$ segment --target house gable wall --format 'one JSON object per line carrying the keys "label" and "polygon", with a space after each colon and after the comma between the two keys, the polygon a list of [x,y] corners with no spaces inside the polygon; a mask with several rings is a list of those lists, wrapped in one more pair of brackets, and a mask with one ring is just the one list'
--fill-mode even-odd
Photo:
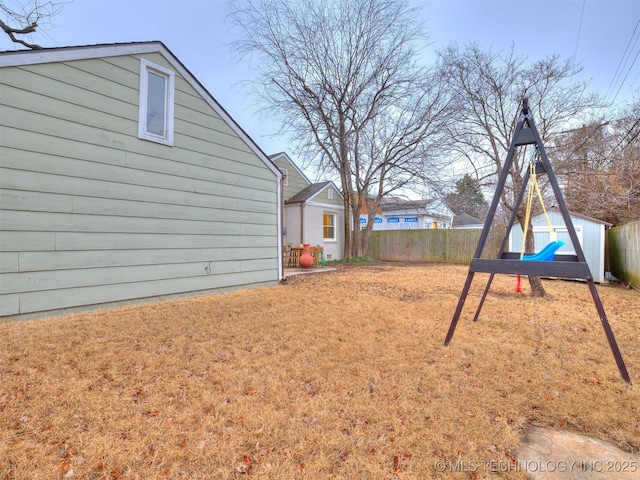
{"label": "house gable wall", "polygon": [[[335,184],[331,183],[301,202],[285,204],[283,208],[283,221],[287,231],[283,236],[284,245],[298,245],[303,242],[324,247],[324,252],[330,259],[338,260],[343,258],[344,233],[343,231],[344,217],[343,199]],[[283,187],[283,200],[290,199],[312,184],[289,158],[286,154],[282,153],[271,157],[275,165],[281,170],[286,169],[288,174],[288,185]],[[336,240],[324,242],[323,233],[323,221],[324,213],[336,214]],[[333,190],[333,198],[329,198],[329,189]]]}
{"label": "house gable wall", "polygon": [[284,155],[281,155],[273,159],[276,166],[282,171],[285,169],[287,170],[287,184],[283,188],[283,199],[285,200],[289,199],[311,184],[304,176],[299,173],[297,167],[293,163],[289,161],[288,157]]}
{"label": "house gable wall", "polygon": [[212,107],[182,74],[176,71],[174,147],[137,139],[140,57],[171,70],[175,67],[161,52],[4,67],[0,68],[0,103],[3,113],[0,117],[0,255],[2,280],[0,284],[0,315],[7,316],[85,308],[91,305],[161,297],[185,296],[213,291],[275,283],[279,278],[279,253],[277,176],[247,143]]}
{"label": "house gable wall", "polygon": [[[344,223],[344,211],[342,207],[338,208],[328,205],[309,204],[305,206],[304,216],[305,220],[304,225],[304,242],[313,245],[318,245],[324,247],[324,252],[330,260],[339,260],[343,258],[344,233],[343,225]],[[325,213],[335,214],[335,227],[336,239],[331,241],[325,241],[323,237],[323,218]]]}
{"label": "house gable wall", "polygon": [[[334,205],[337,207],[343,207],[344,205],[343,198],[337,189],[332,183],[327,187],[326,187],[319,192],[311,200],[313,203],[327,205]],[[329,198],[329,190],[333,190],[333,198]]]}

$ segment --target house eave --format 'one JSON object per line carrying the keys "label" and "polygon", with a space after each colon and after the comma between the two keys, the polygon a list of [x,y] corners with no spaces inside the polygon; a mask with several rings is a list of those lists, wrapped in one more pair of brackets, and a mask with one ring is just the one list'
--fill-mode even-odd
{"label": "house eave", "polygon": [[269,155],[269,159],[275,164],[276,161],[282,157],[286,159],[287,161],[296,171],[306,182],[308,184],[312,183],[302,171],[285,152],[281,152]]}

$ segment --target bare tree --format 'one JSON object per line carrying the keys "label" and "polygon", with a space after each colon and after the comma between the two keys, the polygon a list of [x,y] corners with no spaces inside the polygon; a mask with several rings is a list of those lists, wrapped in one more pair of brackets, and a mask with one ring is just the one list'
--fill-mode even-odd
{"label": "bare tree", "polygon": [[[400,195],[407,190],[415,191],[436,190],[441,187],[442,176],[433,173],[436,169],[440,170],[445,166],[443,150],[446,141],[447,97],[443,84],[438,77],[426,73],[417,81],[409,81],[398,92],[396,101],[379,110],[374,118],[363,129],[357,154],[353,156],[354,186],[360,203],[352,206],[353,218],[358,219],[354,212],[367,211],[368,219],[365,229],[354,236],[355,255],[360,256],[366,255],[376,212],[383,199],[393,194]],[[357,229],[354,224],[354,234]]]}
{"label": "bare tree", "polygon": [[[570,82],[572,76],[580,70],[571,60],[561,61],[558,56],[553,56],[531,63],[524,57],[516,55],[514,48],[506,52],[484,49],[476,44],[469,44],[462,50],[455,44],[440,52],[442,74],[452,91],[453,99],[450,105],[456,120],[450,124],[450,132],[454,156],[461,161],[466,162],[476,171],[483,185],[493,185],[500,174],[518,118],[522,98],[527,97],[541,137],[549,154],[553,156],[551,139],[560,131],[585,119],[585,115],[599,105],[597,96],[587,93],[585,83]],[[522,152],[515,159],[501,198],[501,203],[508,211],[513,212],[516,198],[521,189],[530,160],[534,159],[532,150]],[[516,217],[526,233],[526,249],[530,252],[534,248],[531,224],[525,226],[525,206],[523,201]],[[528,277],[533,296],[545,296],[545,291],[538,277]]]}
{"label": "bare tree", "polygon": [[640,217],[640,118],[640,101],[620,114],[618,120],[594,122],[566,132],[558,138],[557,151],[558,165],[557,172],[563,183],[567,204],[571,210],[609,222],[615,225]]}
{"label": "bare tree", "polygon": [[262,99],[270,107],[269,112],[283,120],[283,130],[289,133],[320,171],[337,172],[345,200],[345,258],[364,254],[373,220],[373,214],[362,239],[359,222],[360,209],[367,206],[372,213],[381,196],[427,178],[424,174],[426,160],[435,158],[425,143],[443,127],[437,116],[442,111],[443,93],[428,72],[417,65],[416,43],[422,39],[421,27],[416,21],[417,13],[408,0],[238,0],[232,1],[231,18],[244,34],[234,45],[239,55],[251,55],[259,60],[256,84]]}
{"label": "bare tree", "polygon": [[640,100],[628,108],[621,118],[612,122],[613,126],[612,137],[615,143],[610,152],[606,152],[605,165],[611,176],[616,187],[614,191],[614,204],[620,213],[611,223],[621,223],[640,218]]}
{"label": "bare tree", "polygon": [[0,26],[5,33],[9,36],[12,41],[32,49],[38,49],[43,48],[39,45],[28,41],[24,39],[41,30],[50,23],[50,18],[60,13],[66,3],[70,3],[65,1],[43,0],[20,0],[12,2],[10,1],[0,1]]}

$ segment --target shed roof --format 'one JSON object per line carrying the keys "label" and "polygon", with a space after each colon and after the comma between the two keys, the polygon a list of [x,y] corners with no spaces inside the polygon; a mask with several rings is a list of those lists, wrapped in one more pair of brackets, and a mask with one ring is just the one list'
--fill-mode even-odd
{"label": "shed roof", "polygon": [[471,215],[466,213],[462,213],[454,216],[452,222],[452,226],[459,226],[478,225],[482,225],[483,223],[481,220]]}
{"label": "shed roof", "polygon": [[[569,214],[573,217],[579,218],[590,221],[594,223],[605,225],[605,227],[609,228],[613,226],[611,223],[586,215],[570,211],[569,210]],[[551,211],[560,213],[560,208],[554,206],[549,209],[550,213]],[[543,212],[541,212],[533,216],[543,215]]]}

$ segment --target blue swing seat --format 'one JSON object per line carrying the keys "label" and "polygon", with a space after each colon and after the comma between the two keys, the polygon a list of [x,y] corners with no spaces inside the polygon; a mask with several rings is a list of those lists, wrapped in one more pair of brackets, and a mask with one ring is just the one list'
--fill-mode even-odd
{"label": "blue swing seat", "polygon": [[540,252],[534,254],[528,254],[523,256],[522,260],[527,261],[553,261],[555,253],[560,248],[565,245],[563,241],[558,240],[548,243]]}

